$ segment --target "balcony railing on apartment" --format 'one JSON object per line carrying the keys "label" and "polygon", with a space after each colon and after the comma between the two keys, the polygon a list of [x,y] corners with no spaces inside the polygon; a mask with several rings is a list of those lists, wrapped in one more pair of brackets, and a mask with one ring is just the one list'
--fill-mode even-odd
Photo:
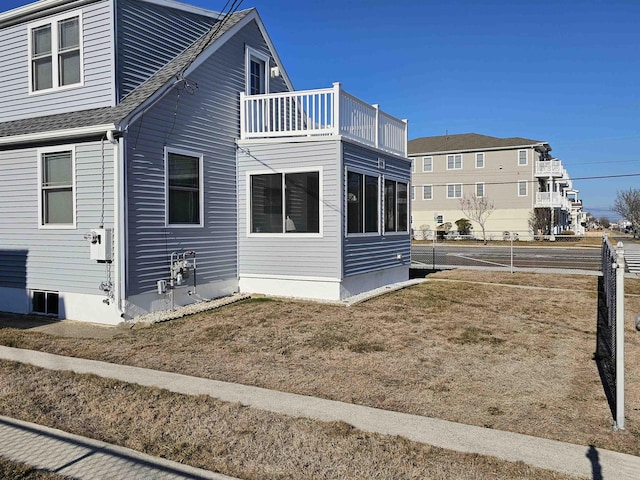
{"label": "balcony railing on apartment", "polygon": [[536,198],[535,207],[544,208],[560,208],[565,210],[569,210],[571,205],[569,200],[559,192],[536,192]]}
{"label": "balcony railing on apartment", "polygon": [[314,90],[256,95],[246,95],[241,92],[241,139],[293,137],[334,136],[339,135],[394,154],[407,157],[407,121],[395,118],[380,110],[377,105],[370,105],[349,94],[342,89],[339,83],[334,83],[333,88]]}
{"label": "balcony railing on apartment", "polygon": [[536,161],[535,168],[535,176],[552,177],[562,177],[565,171],[562,164],[561,160],[545,160],[541,161]]}

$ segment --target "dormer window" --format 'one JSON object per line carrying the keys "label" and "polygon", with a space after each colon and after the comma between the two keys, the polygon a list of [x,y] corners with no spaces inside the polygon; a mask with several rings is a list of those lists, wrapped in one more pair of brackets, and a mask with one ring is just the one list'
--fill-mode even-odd
{"label": "dormer window", "polygon": [[246,49],[245,63],[246,89],[245,93],[248,95],[256,95],[269,93],[269,71],[270,73],[269,57],[263,53],[248,46]]}
{"label": "dormer window", "polygon": [[81,14],[60,17],[30,26],[29,46],[30,58],[30,93],[38,92],[82,84],[82,74]]}

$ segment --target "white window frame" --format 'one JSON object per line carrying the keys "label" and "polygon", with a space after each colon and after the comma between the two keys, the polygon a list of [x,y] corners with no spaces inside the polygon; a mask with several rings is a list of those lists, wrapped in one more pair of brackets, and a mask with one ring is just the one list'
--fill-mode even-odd
{"label": "white window frame", "polygon": [[[165,185],[164,192],[165,198],[164,205],[165,227],[170,228],[203,228],[205,216],[204,207],[204,155],[200,153],[166,146],[164,149],[164,175]],[[197,158],[199,162],[199,223],[187,224],[175,224],[169,223],[169,153]]]}
{"label": "white window frame", "polygon": [[[246,184],[245,188],[246,200],[245,210],[246,214],[246,236],[249,238],[266,238],[270,237],[275,238],[323,238],[323,225],[324,221],[323,210],[324,203],[323,194],[323,166],[311,166],[298,168],[250,170],[245,172],[245,180]],[[266,232],[264,233],[251,231],[252,218],[251,213],[251,177],[255,176],[273,174],[282,174],[284,179],[284,175],[294,173],[312,173],[317,171],[319,178],[319,209],[318,213],[319,217],[319,225],[318,232],[297,233],[289,232]],[[283,196],[283,218],[286,202],[286,198]],[[282,222],[286,222],[285,217]],[[284,189],[282,194],[285,195]]]}
{"label": "white window frame", "polygon": [[[84,85],[84,40],[83,17],[81,9],[44,20],[31,23],[28,26],[28,80],[29,84],[28,95],[38,95],[81,87]],[[74,18],[78,16],[79,28],[79,45],[80,81],[76,83],[62,86],[59,83],[59,58],[58,25],[60,22]],[[52,87],[44,89],[34,90],[33,54],[33,38],[32,34],[33,30],[47,25],[51,25],[51,47],[52,69]]]}
{"label": "white window frame", "polygon": [[411,204],[408,198],[407,201],[407,215],[406,222],[407,230],[386,230],[385,191],[386,185],[386,181],[396,182],[396,195],[394,203],[395,205],[395,223],[397,229],[398,221],[398,191],[397,184],[403,184],[407,186],[407,195],[409,195],[410,182],[396,177],[383,175],[380,179],[381,193],[379,200],[379,204],[380,206],[379,211],[381,214],[380,223],[379,225],[383,236],[396,235],[406,235],[410,233],[411,225]]}
{"label": "white window frame", "polygon": [[[52,147],[45,147],[37,149],[38,190],[38,228],[43,229],[56,230],[77,229],[77,219],[76,215],[77,209],[76,164],[76,145],[63,145]],[[45,224],[43,216],[44,209],[43,200],[43,176],[44,172],[42,167],[43,155],[48,153],[63,152],[71,151],[72,185],[72,214],[73,222],[68,224]]]}
{"label": "white window frame", "polygon": [[411,188],[411,201],[415,201],[416,199],[416,188],[418,187],[413,185],[409,188]]}
{"label": "white window frame", "polygon": [[411,159],[411,174],[416,173],[417,167],[416,169],[417,160],[418,159],[415,158]]}
{"label": "white window frame", "polygon": [[[352,173],[360,175],[364,177],[368,176],[377,178],[378,185],[377,189],[378,193],[377,210],[377,221],[378,229],[374,232],[348,232],[348,201],[347,196],[348,184],[345,188],[344,203],[344,209],[345,213],[344,218],[344,230],[345,236],[350,237],[380,236],[383,228],[384,217],[383,219],[381,215],[383,210],[384,192],[382,189],[381,184],[383,176],[378,173],[365,170],[355,169],[347,166],[344,171],[345,173],[345,185],[348,181],[348,174]],[[366,207],[363,203],[363,209]],[[363,222],[364,220],[364,213],[363,215]]]}
{"label": "white window frame", "polygon": [[[433,172],[433,157],[431,156],[425,156],[427,157],[423,157],[422,167],[422,171],[426,173],[429,172]],[[430,163],[430,168],[426,168],[426,163],[425,163],[427,160],[428,159]]]}
{"label": "white window frame", "polygon": [[[447,199],[459,199],[463,197],[463,184],[461,183],[448,183],[447,186]],[[455,195],[455,186],[456,186],[459,185],[460,187],[460,195],[458,196]],[[454,195],[450,196],[449,186],[454,186]]]}
{"label": "white window frame", "polygon": [[[520,197],[524,197],[528,196],[528,181],[524,180],[520,181],[518,181],[518,196]],[[524,185],[524,189],[525,193],[523,194],[521,194],[521,186]]]}
{"label": "white window frame", "polygon": [[[518,166],[527,166],[528,164],[528,150],[524,149],[520,149],[519,151],[518,149],[518,156],[517,158]],[[521,152],[524,152],[525,154],[525,160],[523,164],[521,161],[521,160],[520,156]]]}
{"label": "white window frame", "polygon": [[252,59],[260,61],[264,63],[264,70],[265,94],[270,92],[269,84],[270,74],[270,57],[267,55],[249,46],[246,46],[245,51],[245,94],[250,96],[251,78],[251,61]]}
{"label": "white window frame", "polygon": [[[463,154],[454,154],[450,155],[447,155],[447,170],[458,170],[463,169]],[[456,157],[460,156],[460,166],[456,168]],[[449,162],[450,158],[451,158],[453,162],[451,168]]]}
{"label": "white window frame", "polygon": [[[485,153],[483,152],[477,152],[475,155],[475,168],[484,168],[485,166]],[[482,160],[480,166],[478,161],[480,157]]]}
{"label": "white window frame", "polygon": [[[422,188],[422,199],[425,200],[429,201],[433,200],[433,185],[423,185]],[[425,194],[425,187],[429,187],[430,189],[430,195],[428,198]]]}
{"label": "white window frame", "polygon": [[[475,185],[475,195],[477,198],[481,198],[485,197],[486,191],[485,186],[485,182],[476,182]],[[482,195],[479,195],[478,192],[478,187],[481,186],[482,190]]]}

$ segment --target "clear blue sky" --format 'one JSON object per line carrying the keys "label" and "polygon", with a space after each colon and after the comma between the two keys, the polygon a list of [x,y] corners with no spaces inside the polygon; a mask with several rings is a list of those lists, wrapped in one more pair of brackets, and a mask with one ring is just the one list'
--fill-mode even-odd
{"label": "clear blue sky", "polygon": [[[324,88],[339,80],[349,92],[398,117],[409,119],[409,138],[471,132],[500,137],[518,136],[550,142],[553,155],[562,160],[572,178],[615,175],[640,174],[640,0],[436,0],[339,0],[244,0],[240,9],[256,6],[296,89]],[[609,179],[573,181],[588,212],[617,219],[609,210],[619,189],[640,188],[640,176]],[[185,0],[192,4],[219,11],[224,7],[224,0]],[[3,0],[3,10],[31,3],[23,0]]]}

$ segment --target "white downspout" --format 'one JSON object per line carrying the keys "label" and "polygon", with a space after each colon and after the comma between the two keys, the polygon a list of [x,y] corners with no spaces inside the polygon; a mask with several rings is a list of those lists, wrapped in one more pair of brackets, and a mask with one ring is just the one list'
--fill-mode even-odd
{"label": "white downspout", "polygon": [[121,161],[124,157],[122,150],[123,144],[114,136],[115,130],[107,130],[106,137],[113,147],[114,183],[114,249],[116,253],[115,274],[115,282],[116,286],[114,294],[116,306],[122,317],[125,313],[125,283],[126,279],[125,270],[125,218],[124,166]]}

